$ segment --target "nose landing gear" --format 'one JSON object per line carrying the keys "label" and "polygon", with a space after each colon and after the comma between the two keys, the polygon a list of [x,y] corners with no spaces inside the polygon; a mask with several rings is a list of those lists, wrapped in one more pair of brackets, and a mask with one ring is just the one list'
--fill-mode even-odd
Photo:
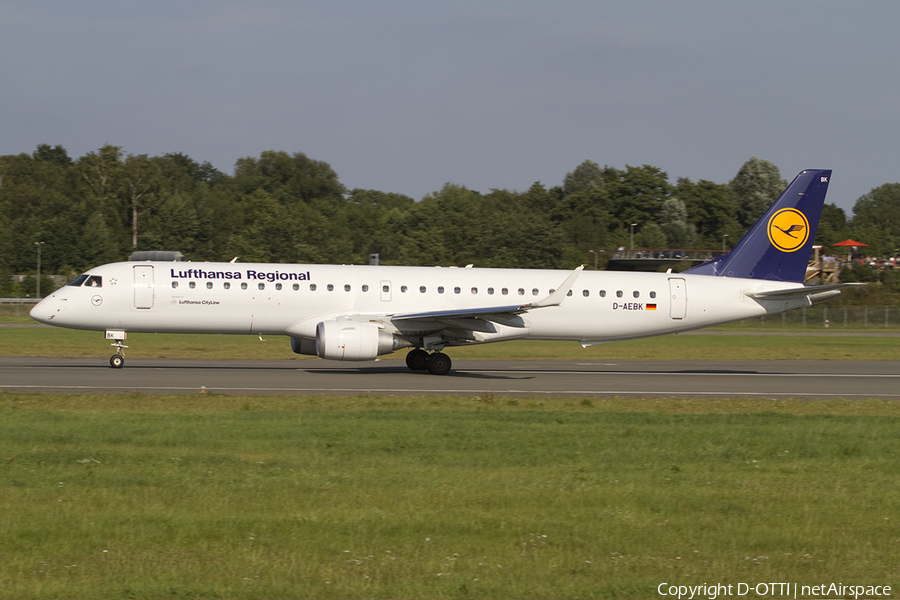
{"label": "nose landing gear", "polygon": [[116,354],[109,359],[110,367],[113,368],[122,368],[125,362],[124,349],[128,347],[123,342],[126,338],[126,331],[118,331],[106,330],[106,339],[114,339],[115,343],[110,344],[116,348]]}

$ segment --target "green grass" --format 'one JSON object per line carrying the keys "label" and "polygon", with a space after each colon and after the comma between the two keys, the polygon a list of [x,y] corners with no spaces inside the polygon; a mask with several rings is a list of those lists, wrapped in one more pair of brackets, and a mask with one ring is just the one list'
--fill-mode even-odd
{"label": "green grass", "polygon": [[[517,341],[447,349],[447,353],[455,359],[614,360],[770,360],[793,359],[871,360],[900,360],[900,338],[892,337],[843,336],[827,337],[796,335],[761,336],[749,335],[670,335],[582,348],[577,342],[551,342]],[[289,339],[283,336],[264,336],[264,343],[256,336],[164,334],[128,334],[126,355],[129,359],[144,358],[262,359],[301,360],[311,358],[291,353]],[[50,328],[0,328],[0,354],[10,356],[53,356],[107,358],[114,352],[102,333]],[[407,352],[402,351],[382,357],[387,360],[402,360]]]}
{"label": "green grass", "polygon": [[0,404],[0,598],[591,598],[649,598],[660,583],[775,581],[897,584],[900,565],[900,502],[896,434],[900,419],[900,404],[892,402],[707,401],[648,399],[589,400],[433,397],[379,398],[35,395],[3,393]]}

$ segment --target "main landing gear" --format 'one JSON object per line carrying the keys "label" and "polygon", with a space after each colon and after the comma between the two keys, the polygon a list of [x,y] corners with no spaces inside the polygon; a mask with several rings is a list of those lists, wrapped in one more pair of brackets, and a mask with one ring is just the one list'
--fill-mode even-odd
{"label": "main landing gear", "polygon": [[445,375],[451,370],[452,362],[449,356],[440,352],[435,352],[430,354],[421,348],[415,348],[406,355],[406,363],[409,368],[414,371],[427,370],[431,373],[437,375]]}

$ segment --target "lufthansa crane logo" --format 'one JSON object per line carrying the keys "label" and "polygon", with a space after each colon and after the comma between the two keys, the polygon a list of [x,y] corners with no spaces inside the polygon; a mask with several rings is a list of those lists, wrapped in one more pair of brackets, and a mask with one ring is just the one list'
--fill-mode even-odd
{"label": "lufthansa crane logo", "polygon": [[798,250],[807,242],[809,235],[809,226],[808,221],[804,214],[795,208],[785,208],[775,213],[770,219],[768,225],[768,236],[771,242],[775,247],[784,252],[792,252]]}

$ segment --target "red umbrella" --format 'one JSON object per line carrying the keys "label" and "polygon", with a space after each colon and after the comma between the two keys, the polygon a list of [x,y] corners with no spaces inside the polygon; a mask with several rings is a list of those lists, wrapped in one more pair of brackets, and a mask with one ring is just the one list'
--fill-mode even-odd
{"label": "red umbrella", "polygon": [[850,239],[837,243],[831,245],[834,247],[848,247],[848,254],[847,258],[850,259],[850,247],[868,246],[869,245]]}

